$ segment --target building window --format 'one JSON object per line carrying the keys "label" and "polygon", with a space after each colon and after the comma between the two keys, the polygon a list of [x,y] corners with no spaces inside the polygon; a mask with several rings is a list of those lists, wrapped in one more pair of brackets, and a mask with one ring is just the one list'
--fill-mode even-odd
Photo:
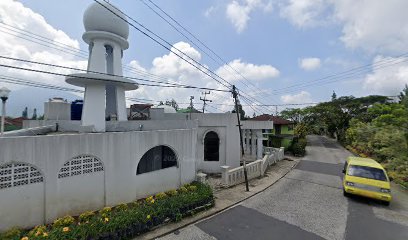
{"label": "building window", "polygon": [[58,174],[58,178],[62,178],[75,176],[80,175],[87,174],[104,171],[103,165],[101,161],[97,158],[93,156],[89,155],[80,155],[66,162],[60,170]]}
{"label": "building window", "polygon": [[218,134],[213,131],[209,131],[205,136],[204,141],[204,161],[219,161],[219,139]]}
{"label": "building window", "polygon": [[288,131],[293,131],[294,130],[294,126],[292,125],[288,125]]}
{"label": "building window", "polygon": [[170,148],[166,146],[156,146],[145,153],[142,157],[138,165],[137,170],[137,174],[140,174],[155,171],[166,168],[173,167],[177,166],[177,158],[175,152]]}
{"label": "building window", "polygon": [[12,163],[0,166],[0,189],[15,187],[25,185],[44,182],[44,178],[40,171],[36,167],[23,163]]}

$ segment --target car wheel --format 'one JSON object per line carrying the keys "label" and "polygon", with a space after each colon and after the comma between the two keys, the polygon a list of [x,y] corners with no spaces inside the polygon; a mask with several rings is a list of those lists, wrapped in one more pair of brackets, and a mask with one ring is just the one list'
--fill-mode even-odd
{"label": "car wheel", "polygon": [[382,201],[382,204],[386,206],[389,206],[390,204],[390,202],[388,201]]}
{"label": "car wheel", "polygon": [[343,189],[343,194],[345,197],[349,197],[351,195],[348,193]]}

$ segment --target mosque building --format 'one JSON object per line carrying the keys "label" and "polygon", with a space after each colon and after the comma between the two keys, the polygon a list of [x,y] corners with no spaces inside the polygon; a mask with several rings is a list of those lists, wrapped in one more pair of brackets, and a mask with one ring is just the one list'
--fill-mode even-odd
{"label": "mosque building", "polygon": [[[69,75],[66,79],[66,83],[85,88],[81,120],[71,120],[64,111],[69,108],[52,107],[52,104],[68,104],[63,101],[56,101],[48,106],[48,118],[44,120],[31,120],[24,122],[24,129],[5,133],[0,139],[0,225],[0,231],[16,226],[29,227],[50,222],[59,217],[67,215],[76,215],[88,210],[96,210],[104,207],[132,201],[159,192],[177,188],[196,179],[197,173],[221,173],[222,166],[239,167],[241,161],[239,133],[237,117],[236,113],[177,113],[167,105],[149,109],[149,118],[145,120],[128,120],[125,97],[125,91],[137,91],[138,84],[122,76],[122,57],[128,47],[129,25],[123,20],[127,17],[109,3],[92,3],[86,10],[83,19],[85,31],[82,38],[89,46],[88,72]],[[257,159],[262,158],[264,137],[261,131],[273,129],[273,121],[242,121],[245,154],[248,158]]]}

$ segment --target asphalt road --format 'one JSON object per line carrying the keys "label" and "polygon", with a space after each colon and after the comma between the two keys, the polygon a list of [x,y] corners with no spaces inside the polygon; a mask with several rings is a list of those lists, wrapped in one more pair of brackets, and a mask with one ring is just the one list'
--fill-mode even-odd
{"label": "asphalt road", "polygon": [[244,240],[269,239],[290,240],[294,239],[311,240],[327,239],[332,240],[346,239],[393,240],[408,240],[408,193],[394,186],[392,190],[394,200],[388,208],[375,201],[356,197],[345,198],[342,193],[341,181],[342,175],[341,171],[345,158],[351,154],[332,140],[318,136],[310,136],[307,150],[308,154],[291,172],[275,184],[263,192],[230,209],[210,218],[165,236],[160,239],[219,239]]}

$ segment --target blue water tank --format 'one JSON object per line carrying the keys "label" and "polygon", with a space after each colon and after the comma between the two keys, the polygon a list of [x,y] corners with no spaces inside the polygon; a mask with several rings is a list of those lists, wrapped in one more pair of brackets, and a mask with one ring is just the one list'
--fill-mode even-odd
{"label": "blue water tank", "polygon": [[83,104],[83,100],[76,100],[71,103],[71,120],[81,120],[82,114]]}

